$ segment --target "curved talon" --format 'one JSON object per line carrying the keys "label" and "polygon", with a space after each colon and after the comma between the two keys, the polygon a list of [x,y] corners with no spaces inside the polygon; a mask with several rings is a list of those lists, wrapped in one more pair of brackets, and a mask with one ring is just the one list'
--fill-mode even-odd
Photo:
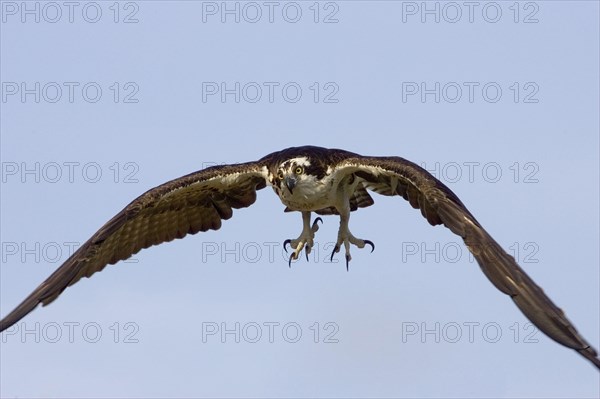
{"label": "curved talon", "polygon": [[292,253],[289,258],[288,264],[289,266],[289,268],[291,268],[291,264],[293,259],[295,259],[295,253]]}
{"label": "curved talon", "polygon": [[368,240],[363,240],[365,244],[367,244],[371,246],[372,247],[371,252],[372,253],[374,251],[375,247],[372,241]]}
{"label": "curved talon", "polygon": [[283,246],[286,253],[288,252],[287,247],[285,246],[290,245],[291,247],[291,239],[287,239],[283,242]]}
{"label": "curved talon", "polygon": [[307,245],[305,248],[305,254],[307,262],[309,262],[309,254],[311,250],[311,247]]}
{"label": "curved talon", "polygon": [[348,254],[347,252],[345,256],[346,260],[346,267],[348,273],[349,270],[349,262],[351,259],[349,252]]}
{"label": "curved talon", "polygon": [[334,261],[333,260],[333,256],[334,258],[335,253],[339,252],[340,247],[337,245],[336,245],[333,250],[330,257],[330,262]]}
{"label": "curved talon", "polygon": [[323,221],[321,217],[317,217],[314,221],[313,223],[313,227],[317,222],[321,222],[322,225],[323,223]]}

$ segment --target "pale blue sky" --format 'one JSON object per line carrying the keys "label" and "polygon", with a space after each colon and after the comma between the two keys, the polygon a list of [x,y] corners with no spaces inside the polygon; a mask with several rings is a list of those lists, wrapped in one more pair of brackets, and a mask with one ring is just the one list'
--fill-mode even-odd
{"label": "pale blue sky", "polygon": [[[472,9],[461,3],[426,3],[440,15],[423,13],[422,2],[367,1],[226,3],[240,15],[222,13],[222,3],[186,1],[75,2],[73,8],[30,2],[28,14],[18,2],[1,2],[1,222],[0,315],[5,315],[67,258],[70,243],[82,243],[133,198],[158,184],[209,165],[255,160],[272,151],[303,144],[337,147],[369,155],[399,155],[426,167],[448,184],[498,242],[509,250],[595,347],[600,348],[599,195],[599,39],[598,2],[476,2]],[[352,214],[350,226],[355,235],[375,241],[375,253],[354,249],[349,274],[340,255],[328,261],[339,220],[325,217],[314,256],[288,267],[279,243],[300,233],[301,215],[286,213],[271,189],[264,189],[253,207],[239,211],[216,232],[204,233],[144,251],[69,288],[56,302],[25,317],[15,335],[2,334],[0,345],[0,395],[4,397],[192,396],[253,397],[367,396],[412,397],[599,397],[599,374],[586,360],[532,329],[514,304],[489,283],[458,237],[442,227],[433,228],[402,199],[374,196],[376,205]],[[221,84],[232,91],[221,99]],[[240,331],[220,336],[222,327],[232,330]]]}

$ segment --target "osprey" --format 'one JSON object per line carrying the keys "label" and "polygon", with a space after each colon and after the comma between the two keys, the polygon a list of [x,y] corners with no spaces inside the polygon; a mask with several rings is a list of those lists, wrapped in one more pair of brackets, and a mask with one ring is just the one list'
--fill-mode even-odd
{"label": "osprey", "polygon": [[312,212],[322,215],[340,215],[340,225],[332,257],[344,247],[347,268],[351,259],[350,247],[375,247],[371,241],[353,236],[348,225],[351,212],[375,203],[367,190],[386,196],[401,196],[414,208],[418,209],[431,225],[443,225],[462,238],[489,280],[503,293],[509,295],[520,309],[540,330],[559,343],[575,350],[600,369],[600,360],[596,352],[577,331],[567,317],[486,231],[451,190],[421,167],[400,157],[368,157],[342,150],[303,146],[272,153],[255,162],[215,166],[170,181],[148,191],[133,201],[103,226],[15,309],[0,321],[0,331],[7,329],[28,314],[38,305],[49,305],[70,285],[134,254],[145,248],[202,231],[219,229],[223,220],[231,219],[233,210],[250,206],[256,199],[256,191],[271,186],[288,211],[301,211],[303,227],[299,238],[284,240],[284,247],[291,246],[290,264],[304,250],[308,258],[321,217],[311,222]]}

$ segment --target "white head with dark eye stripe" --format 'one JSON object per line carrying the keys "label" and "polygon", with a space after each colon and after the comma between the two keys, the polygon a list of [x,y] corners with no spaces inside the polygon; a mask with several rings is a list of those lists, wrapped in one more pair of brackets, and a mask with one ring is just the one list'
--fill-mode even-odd
{"label": "white head with dark eye stripe", "polygon": [[321,204],[326,194],[325,190],[321,193],[323,186],[319,181],[316,165],[312,165],[308,157],[304,156],[291,158],[279,163],[276,169],[272,171],[272,184],[274,189],[284,204],[295,210],[305,210],[314,206],[313,202]]}
{"label": "white head with dark eye stripe", "polygon": [[289,159],[283,162],[277,167],[274,184],[279,190],[277,190],[279,195],[287,197],[294,195],[294,189],[298,188],[301,189],[307,177],[306,173],[306,168],[310,167],[311,163],[306,156]]}

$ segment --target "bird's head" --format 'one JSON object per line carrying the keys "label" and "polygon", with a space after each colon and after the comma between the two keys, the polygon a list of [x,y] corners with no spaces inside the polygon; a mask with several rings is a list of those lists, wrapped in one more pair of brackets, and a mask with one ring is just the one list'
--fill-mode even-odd
{"label": "bird's head", "polygon": [[279,163],[274,170],[271,171],[271,181],[273,186],[280,197],[306,196],[314,185],[317,177],[312,170],[313,168],[308,157],[302,156],[287,159]]}

